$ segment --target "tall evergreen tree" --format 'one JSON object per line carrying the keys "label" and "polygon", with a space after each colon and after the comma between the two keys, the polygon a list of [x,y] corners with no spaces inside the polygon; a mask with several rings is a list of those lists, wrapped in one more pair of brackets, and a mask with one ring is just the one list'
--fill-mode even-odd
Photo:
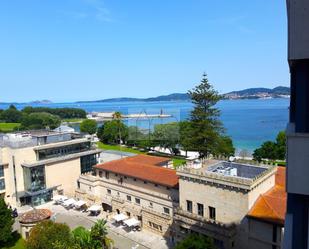
{"label": "tall evergreen tree", "polygon": [[[220,111],[215,106],[221,97],[218,93],[209,82],[206,74],[204,74],[201,83],[188,93],[194,106],[190,116],[192,133],[191,140],[191,147],[195,148],[199,153],[201,157],[206,157],[210,154],[218,155],[227,153],[227,151],[233,153],[233,146],[230,140],[225,137],[223,139],[224,132],[224,128],[221,121],[219,119],[220,115]],[[227,149],[227,146],[232,148]],[[223,147],[225,149],[222,151]]]}
{"label": "tall evergreen tree", "polygon": [[12,237],[12,226],[14,222],[14,221],[11,215],[11,211],[7,206],[3,198],[0,198],[0,245],[2,245],[9,241]]}

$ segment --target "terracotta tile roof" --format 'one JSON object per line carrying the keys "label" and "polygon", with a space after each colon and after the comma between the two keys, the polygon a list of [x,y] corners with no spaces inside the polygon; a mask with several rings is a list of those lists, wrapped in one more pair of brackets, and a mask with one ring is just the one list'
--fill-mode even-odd
{"label": "terracotta tile roof", "polygon": [[140,154],[132,157],[128,157],[127,159],[129,162],[136,163],[148,164],[158,166],[162,166],[162,164],[165,164],[172,160],[171,159],[167,157],[152,156]]}
{"label": "terracotta tile roof", "polygon": [[156,158],[154,156],[138,155],[139,156],[130,157],[122,159],[112,161],[101,164],[96,165],[94,168],[100,169],[139,179],[170,187],[174,188],[178,186],[178,177],[175,170],[162,167],[158,167],[157,164],[161,162],[162,164],[163,159],[167,161],[168,158]]}
{"label": "terracotta tile roof", "polygon": [[32,223],[36,223],[50,218],[52,214],[52,212],[48,209],[34,209],[32,210],[27,212],[23,214],[22,215],[19,220],[19,222],[25,224]]}
{"label": "terracotta tile roof", "polygon": [[286,209],[287,196],[285,188],[285,167],[278,167],[276,175],[276,185],[266,193],[261,195],[257,200],[254,205],[249,212],[247,216],[253,218],[262,220],[268,222],[274,223],[283,226],[284,224]]}

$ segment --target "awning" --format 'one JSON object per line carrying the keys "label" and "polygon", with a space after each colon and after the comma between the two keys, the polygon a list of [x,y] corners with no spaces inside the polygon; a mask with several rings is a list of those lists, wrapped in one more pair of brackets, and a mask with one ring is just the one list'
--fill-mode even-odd
{"label": "awning", "polygon": [[95,212],[100,211],[101,210],[101,206],[97,205],[91,205],[93,206],[89,207],[88,211]]}
{"label": "awning", "polygon": [[57,195],[52,198],[52,199],[57,202],[58,201],[64,201],[69,199],[65,196],[61,195]]}
{"label": "awning", "polygon": [[118,222],[121,221],[128,219],[128,218],[125,214],[121,213],[116,215],[113,217],[114,220]]}
{"label": "awning", "polygon": [[130,218],[130,219],[124,221],[124,222],[128,227],[132,227],[139,226],[140,225],[140,221],[134,218]]}
{"label": "awning", "polygon": [[84,204],[85,206],[86,202],[82,200],[77,201],[74,205],[76,208],[81,208]]}
{"label": "awning", "polygon": [[63,205],[67,207],[72,205],[76,203],[76,201],[72,198],[70,199],[69,199],[63,202]]}

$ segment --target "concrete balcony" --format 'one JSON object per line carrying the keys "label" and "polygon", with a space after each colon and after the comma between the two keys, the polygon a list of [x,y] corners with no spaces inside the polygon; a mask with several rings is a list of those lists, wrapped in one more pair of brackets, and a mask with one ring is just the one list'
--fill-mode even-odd
{"label": "concrete balcony", "polygon": [[286,132],[287,136],[287,144],[288,148],[287,157],[287,191],[290,193],[306,195],[309,195],[309,186],[308,182],[309,176],[309,165],[308,167],[309,159],[309,133],[299,133],[295,132],[295,127],[294,123],[290,123],[287,128]]}

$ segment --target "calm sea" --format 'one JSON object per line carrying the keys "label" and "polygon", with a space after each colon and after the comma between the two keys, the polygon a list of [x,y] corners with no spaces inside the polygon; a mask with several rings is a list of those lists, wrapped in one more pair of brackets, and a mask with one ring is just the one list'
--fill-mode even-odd
{"label": "calm sea", "polygon": [[[221,111],[221,118],[228,133],[233,139],[234,145],[238,150],[245,149],[252,151],[264,141],[275,139],[276,135],[280,130],[284,130],[288,120],[288,113],[289,99],[263,99],[259,100],[223,100],[218,103],[218,107]],[[136,125],[144,129],[152,128],[155,124],[159,124],[169,122],[183,120],[187,119],[192,108],[191,102],[170,102],[124,102],[102,103],[97,102],[91,103],[56,103],[40,105],[34,103],[33,106],[62,107],[76,107],[84,109],[88,112],[97,111],[106,112],[119,111],[125,114],[136,113],[158,114],[161,113],[173,115],[167,119],[136,120],[130,120],[126,121],[128,125]],[[17,104],[16,107],[20,109],[29,104]],[[9,106],[5,104],[0,104],[0,109],[4,109]]]}

